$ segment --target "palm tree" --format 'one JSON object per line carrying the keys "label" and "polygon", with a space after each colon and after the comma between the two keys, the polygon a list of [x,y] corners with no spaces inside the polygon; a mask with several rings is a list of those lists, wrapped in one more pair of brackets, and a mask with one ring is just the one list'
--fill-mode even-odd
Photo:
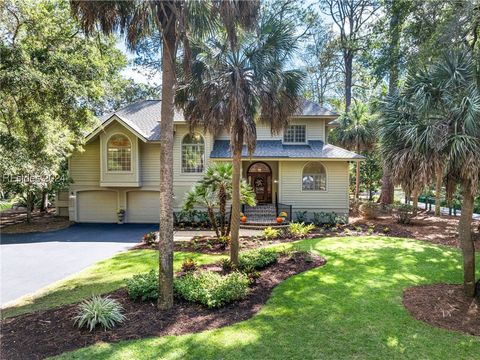
{"label": "palm tree", "polygon": [[[207,212],[217,237],[229,236],[230,230],[230,222],[226,218],[226,210],[227,202],[231,200],[232,190],[232,170],[233,168],[231,163],[216,163],[208,168],[201,180],[193,187],[191,191],[187,193],[184,204],[184,210],[190,210],[197,206],[201,206],[207,208]],[[256,205],[255,193],[249,184],[244,180],[242,180],[240,190],[241,194],[240,198],[241,204],[247,204],[252,207]],[[219,222],[218,224],[214,209],[219,208]]]}
{"label": "palm tree", "polygon": [[190,51],[187,35],[194,31],[197,36],[203,36],[216,26],[216,19],[220,18],[227,26],[229,33],[233,31],[237,23],[250,24],[259,2],[235,0],[230,1],[162,0],[141,1],[137,0],[120,0],[102,1],[70,0],[72,13],[77,19],[87,35],[94,33],[98,26],[104,34],[111,34],[118,31],[126,36],[127,46],[134,50],[141,40],[155,33],[159,34],[162,42],[162,93],[160,135],[160,197],[159,260],[159,289],[158,308],[169,309],[173,304],[173,165],[173,144],[174,128],[173,124],[175,87],[177,82],[175,68],[176,53],[179,45],[183,44],[184,63],[188,64]]}
{"label": "palm tree", "polygon": [[430,176],[442,177],[446,182],[447,198],[451,198],[456,187],[460,185],[462,189],[462,209],[458,229],[464,260],[464,285],[467,296],[475,296],[475,253],[471,230],[474,197],[480,183],[480,162],[477,157],[480,152],[480,79],[478,71],[478,59],[465,49],[459,49],[445,54],[427,69],[412,72],[400,94],[390,98],[385,106],[380,136],[382,153],[386,161],[390,165],[396,180],[410,189],[427,184]]}
{"label": "palm tree", "polygon": [[[369,111],[368,106],[364,103],[355,101],[350,110],[342,115],[339,120],[339,126],[333,130],[330,136],[331,142],[339,145],[353,151],[360,153],[360,151],[371,149],[375,142],[376,137],[372,117]],[[356,167],[356,178],[355,197],[357,200],[359,196],[360,180],[360,164],[357,160]]]}
{"label": "palm tree", "polygon": [[191,67],[177,93],[176,101],[183,108],[185,115],[193,128],[198,125],[215,134],[220,128],[229,129],[233,169],[231,232],[231,261],[237,265],[239,246],[240,181],[242,152],[244,142],[249,154],[254,153],[256,142],[256,121],[261,120],[271,125],[272,134],[281,131],[288,123],[289,118],[295,113],[300,102],[300,95],[303,73],[295,70],[285,70],[284,68],[296,46],[294,27],[280,23],[277,19],[264,19],[256,33],[246,31],[238,32],[237,37],[233,42],[228,33],[220,33],[206,42],[198,43],[193,46]]}

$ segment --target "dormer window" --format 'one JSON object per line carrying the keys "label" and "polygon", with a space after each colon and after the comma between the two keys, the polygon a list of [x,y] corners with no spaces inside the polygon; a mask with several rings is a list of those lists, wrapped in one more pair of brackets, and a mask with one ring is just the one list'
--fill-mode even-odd
{"label": "dormer window", "polygon": [[131,156],[132,148],[131,143],[127,136],[121,134],[117,134],[110,137],[107,143],[107,171],[118,172],[127,171],[131,171]]}
{"label": "dormer window", "polygon": [[284,143],[305,143],[306,141],[306,125],[289,125],[285,131],[284,134]]}

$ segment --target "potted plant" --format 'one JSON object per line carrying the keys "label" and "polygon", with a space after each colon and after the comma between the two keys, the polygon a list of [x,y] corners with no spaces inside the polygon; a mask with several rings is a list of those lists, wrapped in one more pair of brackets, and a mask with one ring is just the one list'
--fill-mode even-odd
{"label": "potted plant", "polygon": [[280,212],[279,217],[282,218],[282,221],[285,221],[288,216],[288,215],[285,211],[281,211],[283,212]]}
{"label": "potted plant", "polygon": [[119,224],[123,224],[124,222],[125,214],[125,210],[123,209],[121,209],[117,211],[118,223]]}

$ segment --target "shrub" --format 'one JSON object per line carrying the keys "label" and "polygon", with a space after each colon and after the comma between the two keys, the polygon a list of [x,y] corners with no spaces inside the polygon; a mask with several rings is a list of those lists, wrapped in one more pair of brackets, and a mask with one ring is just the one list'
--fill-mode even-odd
{"label": "shrub", "polygon": [[195,271],[198,267],[196,262],[191,258],[188,258],[183,261],[181,269],[185,272],[191,272]]}
{"label": "shrub", "polygon": [[157,238],[157,233],[155,232],[150,232],[145,234],[144,233],[143,240],[146,245],[153,245],[155,242]]}
{"label": "shrub", "polygon": [[249,282],[249,284],[254,285],[259,277],[260,279],[260,272],[256,270],[252,267],[251,267],[244,269],[243,272],[247,277]]}
{"label": "shrub", "polygon": [[98,324],[106,330],[113,328],[116,324],[124,321],[125,317],[122,313],[123,309],[121,305],[115,300],[108,297],[103,298],[100,296],[94,296],[90,299],[85,301],[79,305],[79,309],[77,314],[74,318],[74,323],[80,328],[86,327],[91,332]]}
{"label": "shrub", "polygon": [[307,220],[307,211],[297,211],[295,212],[296,218],[296,220],[299,222],[306,222]]}
{"label": "shrub", "polygon": [[400,204],[395,206],[395,210],[394,215],[398,223],[405,224],[409,224],[414,217],[413,209],[414,211],[414,209],[412,205],[408,204]]}
{"label": "shrub", "polygon": [[303,223],[291,223],[288,228],[289,233],[294,236],[300,236],[302,237],[308,235],[315,227],[315,225],[311,224],[306,225],[306,224],[302,222]]}
{"label": "shrub", "polygon": [[174,289],[176,294],[188,301],[198,302],[210,308],[215,308],[220,307],[237,300],[243,299],[247,295],[249,282],[247,276],[238,272],[234,272],[227,275],[223,275],[210,271],[202,271],[195,273],[190,273],[174,280]]}
{"label": "shrub", "polygon": [[270,226],[264,229],[262,233],[266,240],[274,239],[275,238],[279,237],[281,231]]}
{"label": "shrub", "polygon": [[224,272],[231,272],[232,270],[236,270],[236,266],[234,264],[230,259],[225,258],[221,260],[220,264]]}
{"label": "shrub", "polygon": [[265,249],[258,250],[252,250],[241,254],[239,258],[239,269],[243,271],[246,269],[252,268],[258,270],[260,270],[276,262],[278,255],[276,251]]}
{"label": "shrub", "polygon": [[219,236],[216,241],[220,244],[221,248],[224,249],[230,244],[230,237],[228,236]]}
{"label": "shrub", "polygon": [[379,211],[379,207],[377,203],[371,202],[366,202],[359,206],[360,213],[364,219],[376,219],[378,216]]}
{"label": "shrub", "polygon": [[134,275],[131,279],[126,280],[128,294],[131,300],[136,300],[140,298],[143,301],[152,300],[156,300],[158,297],[158,274],[154,271],[156,270],[152,270],[148,273]]}

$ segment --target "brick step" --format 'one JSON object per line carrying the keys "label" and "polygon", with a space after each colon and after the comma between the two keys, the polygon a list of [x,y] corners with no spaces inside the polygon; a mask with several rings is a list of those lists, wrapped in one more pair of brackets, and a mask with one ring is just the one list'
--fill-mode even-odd
{"label": "brick step", "polygon": [[264,230],[267,227],[269,227],[281,229],[286,228],[289,226],[288,222],[284,222],[280,224],[279,224],[275,222],[268,222],[270,223],[264,222],[249,222],[245,223],[241,223],[240,226],[241,229]]}

